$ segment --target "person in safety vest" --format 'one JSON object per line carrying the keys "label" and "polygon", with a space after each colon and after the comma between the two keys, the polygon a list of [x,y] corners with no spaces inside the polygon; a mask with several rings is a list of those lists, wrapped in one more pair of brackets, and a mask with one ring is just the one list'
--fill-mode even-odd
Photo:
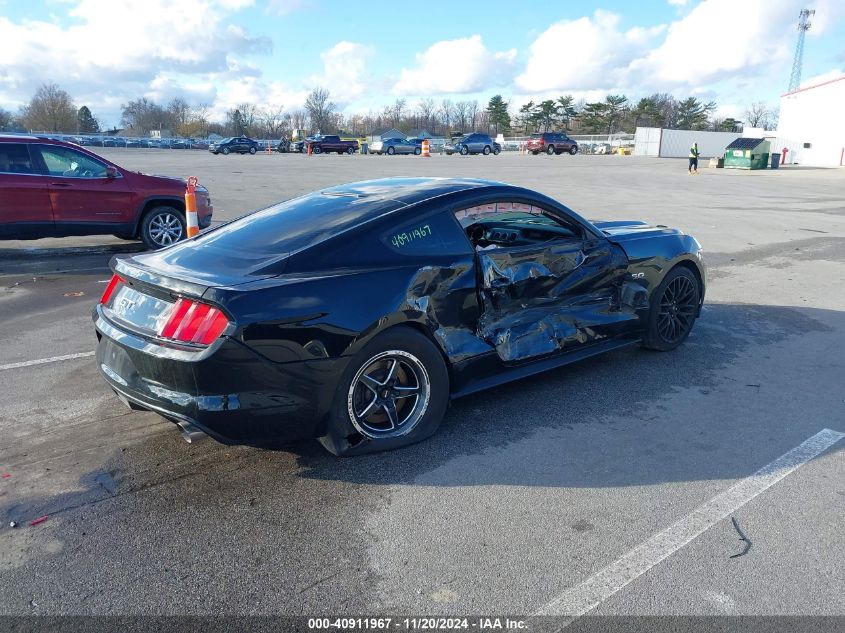
{"label": "person in safety vest", "polygon": [[697,174],[698,162],[698,158],[700,154],[697,144],[697,141],[690,147],[689,154],[689,161],[688,174]]}

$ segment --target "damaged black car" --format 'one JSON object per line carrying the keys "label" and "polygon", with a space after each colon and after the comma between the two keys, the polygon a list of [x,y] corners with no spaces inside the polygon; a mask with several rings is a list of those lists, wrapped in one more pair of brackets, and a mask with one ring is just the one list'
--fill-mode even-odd
{"label": "damaged black car", "polygon": [[394,178],[353,183],[325,189],[266,208],[163,250],[111,261],[114,275],[94,312],[98,367],[111,388],[130,407],[155,411],[180,426],[187,440],[206,435],[226,443],[263,445],[314,437],[337,456],[401,447],[430,436],[441,425],[449,400],[631,344],[668,352],[685,340],[700,314],[706,285],[699,242],[679,230],[637,222],[589,222],[554,199],[524,188],[478,179]]}

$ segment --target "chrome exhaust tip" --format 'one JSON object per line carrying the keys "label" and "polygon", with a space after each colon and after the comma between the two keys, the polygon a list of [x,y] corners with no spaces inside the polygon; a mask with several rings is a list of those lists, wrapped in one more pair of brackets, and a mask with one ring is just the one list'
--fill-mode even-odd
{"label": "chrome exhaust tip", "polygon": [[207,437],[207,435],[197,427],[185,421],[178,421],[177,424],[183,439],[188,443],[193,443],[198,441]]}

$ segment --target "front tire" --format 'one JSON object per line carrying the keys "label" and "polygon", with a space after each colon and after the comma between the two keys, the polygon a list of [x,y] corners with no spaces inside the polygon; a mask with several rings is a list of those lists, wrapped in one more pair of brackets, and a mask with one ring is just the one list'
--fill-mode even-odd
{"label": "front tire", "polygon": [[485,146],[483,150],[483,155],[487,156],[488,155],[491,153],[491,149],[489,146]]}
{"label": "front tire", "polygon": [[320,146],[315,146],[312,151],[313,154],[321,154],[322,152],[322,150]]}
{"label": "front tire", "polygon": [[418,147],[414,149],[414,155],[418,155],[417,156],[421,155],[421,148]]}
{"label": "front tire", "polygon": [[419,442],[435,433],[445,414],[449,399],[449,379],[445,363],[439,350],[427,337],[411,328],[400,326],[388,330],[377,336],[352,358],[339,382],[324,436],[318,439],[327,450],[337,456],[347,456],[393,449]]}
{"label": "front tire", "polygon": [[394,155],[395,153],[395,148],[393,147],[389,147],[387,150],[387,154],[390,155]]}
{"label": "front tire", "polygon": [[554,155],[555,153],[555,149],[553,145],[549,145],[546,151],[546,153],[550,156]]}
{"label": "front tire", "polygon": [[469,151],[467,147],[465,146],[461,148],[460,153],[463,156],[465,156],[469,154]]}
{"label": "front tire", "polygon": [[353,155],[355,150],[354,149],[353,147],[348,147],[346,151],[347,154],[349,155]]}
{"label": "front tire", "polygon": [[229,148],[225,148],[225,146],[221,151],[222,154],[224,155],[228,155],[230,152]]}
{"label": "front tire", "polygon": [[144,216],[141,223],[140,236],[144,244],[151,250],[155,250],[169,246],[185,238],[187,234],[187,227],[184,214],[173,207],[167,206],[158,206],[148,211]]}
{"label": "front tire", "polygon": [[698,280],[692,271],[684,266],[675,266],[652,294],[646,334],[642,345],[647,348],[662,351],[670,351],[678,346],[689,336],[700,309],[701,288]]}

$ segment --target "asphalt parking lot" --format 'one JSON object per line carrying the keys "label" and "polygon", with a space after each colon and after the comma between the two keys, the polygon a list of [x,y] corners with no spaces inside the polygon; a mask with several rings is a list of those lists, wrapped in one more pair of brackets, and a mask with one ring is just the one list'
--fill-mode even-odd
{"label": "asphalt parking lot", "polygon": [[90,357],[95,343],[90,313],[108,278],[107,259],[141,246],[109,237],[0,243],[0,519],[0,613],[18,615],[98,614],[365,615],[376,614],[845,615],[845,551],[841,527],[845,511],[845,267],[845,171],[801,168],[747,172],[707,169],[688,177],[685,161],[613,156],[410,157],[265,155],[213,156],[204,151],[102,149],[97,151],[127,168],[174,176],[196,175],[210,190],[218,222],[286,198],[339,182],[400,175],[481,176],[539,189],[592,219],[639,219],[683,228],[703,243],[709,278],[705,309],[689,340],[674,352],[621,351],[455,401],[435,438],[400,451],[342,460],[327,455],[315,441],[276,451],[183,441],[173,425],[152,413],[130,412],[103,384]]}

